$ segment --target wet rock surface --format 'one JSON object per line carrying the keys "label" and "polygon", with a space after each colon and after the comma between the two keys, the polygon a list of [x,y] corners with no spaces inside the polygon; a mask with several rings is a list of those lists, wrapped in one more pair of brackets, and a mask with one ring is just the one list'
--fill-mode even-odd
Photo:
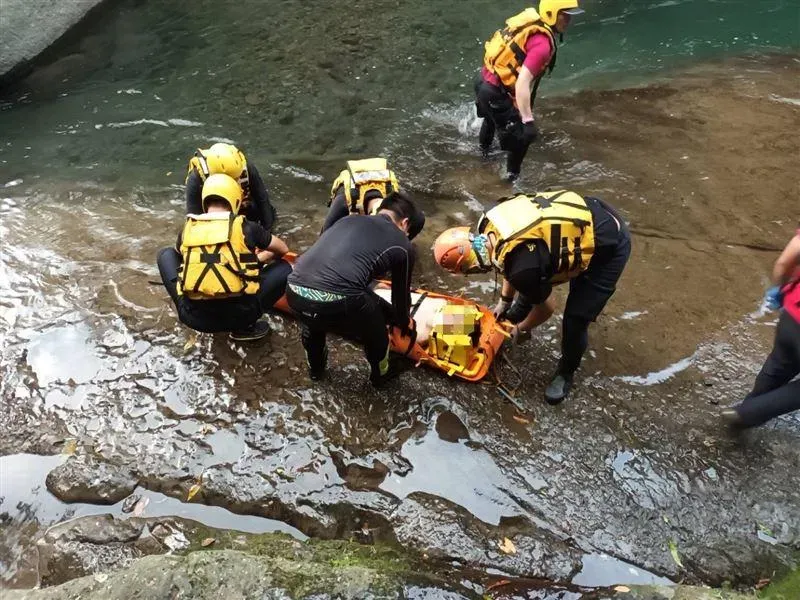
{"label": "wet rock surface", "polygon": [[[632,90],[563,99],[563,120],[573,124],[543,149],[548,160],[537,184],[590,188],[619,207],[634,229],[634,257],[615,297],[591,333],[591,346],[572,397],[559,408],[544,406],[540,396],[559,354],[558,318],[497,365],[497,375],[516,398],[513,405],[492,386],[463,384],[426,369],[412,370],[380,394],[368,387],[360,349],[331,339],[331,379],[322,385],[308,382],[297,326],[283,317],[268,315],[274,333],[260,345],[237,345],[224,336],[193,335],[178,325],[161,289],[153,285],[155,249],[172,242],[179,221],[180,189],[167,187],[138,192],[46,180],[5,190],[0,230],[6,243],[0,324],[5,341],[0,364],[0,450],[68,451],[71,458],[48,479],[48,487],[62,499],[113,502],[140,486],[176,498],[279,520],[315,537],[401,544],[431,556],[513,575],[569,581],[589,556],[601,553],[676,581],[751,584],[792,567],[800,541],[800,498],[794,474],[800,465],[800,422],[795,414],[739,437],[730,436],[716,419],[719,407],[744,396],[769,346],[775,319],[759,310],[760,280],[766,281],[775,243],[791,234],[785,203],[747,202],[763,193],[759,177],[735,177],[720,165],[728,159],[742,168],[742,130],[765,149],[746,159],[769,171],[770,196],[784,198],[797,182],[786,162],[797,155],[796,106],[771,100],[770,94],[788,95],[799,66],[778,61],[771,72],[747,71],[747,84],[737,87],[711,69],[704,83],[726,90],[725,113],[699,101],[696,78],[648,91]],[[431,208],[419,245],[425,249],[441,229],[477,217],[476,196],[484,202],[508,192],[491,172],[463,159],[440,169],[420,194]],[[292,247],[302,248],[314,240],[324,208],[305,199],[325,196],[324,184],[265,170],[280,193],[276,195]],[[420,284],[491,301],[492,281],[443,277],[423,251],[417,280]],[[658,127],[617,122],[649,92],[647,124],[660,115],[686,134],[671,145],[655,142]],[[760,114],[758,124],[746,120],[731,129],[728,112]],[[591,165],[582,164],[570,147],[592,147]],[[779,140],[780,150],[770,154],[765,136]],[[595,109],[590,123],[579,120],[589,104]],[[499,550],[505,538],[514,543],[515,554]],[[727,214],[724,231],[717,231],[720,212]],[[334,166],[308,164],[326,174]]]}
{"label": "wet rock surface", "polygon": [[55,496],[64,502],[81,502],[99,504],[114,504],[129,496],[138,485],[138,480],[128,468],[115,466],[109,463],[96,461],[90,458],[69,460],[49,473],[46,480],[47,489]]}
{"label": "wet rock surface", "polygon": [[56,585],[78,577],[128,566],[133,559],[151,553],[159,553],[162,547],[159,543],[149,544],[146,535],[143,539],[144,522],[132,520],[123,521],[117,520],[108,514],[96,517],[90,517],[58,525],[49,529],[36,545],[39,557],[38,566],[41,585],[46,586]]}

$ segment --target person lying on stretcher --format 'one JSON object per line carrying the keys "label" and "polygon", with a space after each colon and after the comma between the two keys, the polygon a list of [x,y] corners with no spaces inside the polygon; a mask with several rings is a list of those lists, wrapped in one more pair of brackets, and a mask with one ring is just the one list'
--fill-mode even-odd
{"label": "person lying on stretcher", "polygon": [[[412,309],[411,315],[416,325],[416,337],[408,340],[411,345],[415,343],[425,349],[428,355],[445,362],[450,369],[468,369],[472,363],[481,335],[481,311],[472,305],[455,302],[449,302],[443,298],[429,296],[425,293],[411,292]],[[383,300],[388,300],[391,296],[391,289],[389,285],[378,282],[372,290]]]}

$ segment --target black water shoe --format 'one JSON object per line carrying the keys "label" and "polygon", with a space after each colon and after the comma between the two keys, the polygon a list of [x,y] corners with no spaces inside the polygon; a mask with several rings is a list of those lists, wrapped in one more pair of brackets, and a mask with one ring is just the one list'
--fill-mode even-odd
{"label": "black water shoe", "polygon": [[256,341],[264,338],[270,333],[271,329],[269,325],[266,321],[258,321],[244,329],[232,332],[229,335],[230,339],[239,342],[245,342]]}
{"label": "black water shoe", "polygon": [[389,366],[385,374],[377,374],[373,370],[370,375],[370,382],[372,386],[378,389],[382,388],[392,380],[406,370],[397,360],[390,359]]}
{"label": "black water shoe", "polygon": [[745,428],[745,424],[741,416],[734,406],[729,408],[726,408],[721,411],[720,416],[725,423],[732,429],[741,429]]}
{"label": "black water shoe", "polygon": [[569,393],[572,385],[573,377],[571,374],[565,374],[558,372],[554,376],[547,387],[544,393],[544,397],[546,402],[551,405],[557,405],[564,401]]}
{"label": "black water shoe", "polygon": [[307,353],[308,376],[313,381],[321,381],[326,379],[328,354],[327,348],[325,348],[322,355],[322,358],[319,364],[312,366],[311,361],[308,360],[308,355]]}

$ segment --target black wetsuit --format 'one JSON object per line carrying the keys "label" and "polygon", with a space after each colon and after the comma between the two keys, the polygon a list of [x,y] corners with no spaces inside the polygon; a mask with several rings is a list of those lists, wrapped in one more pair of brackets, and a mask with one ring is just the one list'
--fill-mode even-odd
{"label": "black wetsuit", "polygon": [[[522,163],[530,145],[536,138],[536,134],[526,130],[519,111],[514,104],[514,100],[507,91],[487,82],[479,75],[475,85],[477,116],[483,118],[482,124],[479,135],[479,143],[483,152],[488,152],[496,133],[501,149],[508,152],[507,159],[507,171],[510,175],[518,176],[520,172]],[[531,106],[535,98],[535,90],[531,96]]]}
{"label": "black wetsuit", "polygon": [[[322,232],[330,228],[334,223],[350,214],[344,188],[343,186],[339,188],[332,201],[327,215],[323,225]],[[409,231],[408,238],[413,239],[420,233],[424,226],[425,222],[425,216],[423,211],[417,207],[415,212],[409,219]],[[376,198],[380,197],[380,193],[376,191],[368,191],[364,199],[368,202]]]}
{"label": "black wetsuit", "polygon": [[[365,353],[371,367],[373,381],[379,378],[385,364],[389,346],[387,322],[406,328],[409,322],[411,276],[414,264],[412,247],[405,234],[384,214],[372,216],[352,215],[342,219],[323,233],[316,243],[300,257],[288,281],[287,298],[289,305],[299,316],[302,322],[302,339],[311,371],[324,371],[326,358],[326,332],[333,331],[355,338],[364,344]],[[392,304],[385,302],[369,288],[372,281],[391,272],[392,284]]]}
{"label": "black wetsuit", "polygon": [[[158,253],[157,262],[162,281],[176,308],[180,322],[195,330],[210,333],[243,330],[255,323],[266,310],[270,309],[285,292],[286,281],[291,271],[291,265],[282,259],[262,266],[259,274],[260,284],[257,294],[212,300],[196,300],[183,296],[178,296],[177,283],[183,258],[177,249],[181,244],[182,232],[178,237],[175,248],[164,248]],[[252,251],[256,249],[266,249],[271,242],[272,236],[264,227],[257,223],[245,221],[243,231],[247,247]]]}
{"label": "black wetsuit", "polygon": [[[569,281],[570,289],[564,313],[562,328],[562,355],[558,370],[561,374],[570,375],[578,369],[588,344],[588,325],[597,318],[615,291],[617,283],[622,274],[631,252],[631,239],[629,231],[621,217],[612,207],[599,199],[587,197],[586,201],[592,213],[594,226],[595,250],[587,270]],[[519,293],[507,315],[514,323],[523,320],[534,306],[545,301],[552,291],[553,266],[548,248],[544,241],[539,241],[531,247],[527,244],[522,244],[509,253],[504,262],[504,276]]]}
{"label": "black wetsuit", "polygon": [[[257,169],[251,162],[247,163],[249,191],[249,199],[240,211],[240,214],[244,214],[248,220],[261,224],[267,231],[271,231],[276,220],[276,212],[270,201],[269,195],[262,179]],[[185,191],[187,214],[199,214],[203,213],[202,204],[202,193],[203,181],[200,175],[195,169],[187,177]]]}

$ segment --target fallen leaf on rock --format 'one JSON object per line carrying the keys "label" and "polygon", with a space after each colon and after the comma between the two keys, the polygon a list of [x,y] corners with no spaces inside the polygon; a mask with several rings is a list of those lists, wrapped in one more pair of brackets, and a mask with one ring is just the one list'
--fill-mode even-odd
{"label": "fallen leaf on rock", "polygon": [[197,335],[193,333],[186,342],[183,348],[184,355],[188,354],[195,348],[197,341]]}
{"label": "fallen leaf on rock", "polygon": [[512,541],[508,538],[503,538],[503,541],[498,544],[499,548],[503,553],[508,554],[516,554],[517,551],[515,546]]}
{"label": "fallen leaf on rock", "polygon": [[774,537],[774,535],[770,529],[768,527],[761,523],[757,523],[758,532],[759,531],[760,531],[771,537]]}
{"label": "fallen leaf on rock", "polygon": [[614,591],[622,593],[630,592],[630,588],[626,586],[620,586],[622,585],[614,587]]}
{"label": "fallen leaf on rock", "polygon": [[108,574],[103,573],[99,573],[94,575],[94,579],[99,583],[103,583],[108,580]]}
{"label": "fallen leaf on rock", "polygon": [[187,501],[191,501],[197,494],[201,489],[201,483],[194,483],[190,488],[187,495]]}
{"label": "fallen leaf on rock", "polygon": [[73,455],[77,448],[77,439],[70,439],[66,441],[62,450],[62,454],[67,455]]}
{"label": "fallen leaf on rock", "polygon": [[166,174],[166,176],[171,176],[173,172],[172,171],[168,171]]}
{"label": "fallen leaf on rock", "polygon": [[758,581],[758,582],[755,586],[755,590],[760,590],[768,586],[771,582],[770,578],[766,578]]}
{"label": "fallen leaf on rock", "polygon": [[288,473],[281,467],[277,467],[274,472],[277,475],[283,479],[289,481],[294,481],[295,477],[289,473]]}
{"label": "fallen leaf on rock", "polygon": [[674,540],[669,540],[669,547],[671,555],[676,565],[683,569],[684,567],[680,558],[678,551],[677,545]]}
{"label": "fallen leaf on rock", "polygon": [[513,415],[513,419],[517,422],[523,424],[528,424],[532,421],[524,417],[517,415]]}
{"label": "fallen leaf on rock", "polygon": [[202,547],[206,547],[210,546],[216,542],[215,538],[213,538],[209,537],[202,540],[201,545]]}

